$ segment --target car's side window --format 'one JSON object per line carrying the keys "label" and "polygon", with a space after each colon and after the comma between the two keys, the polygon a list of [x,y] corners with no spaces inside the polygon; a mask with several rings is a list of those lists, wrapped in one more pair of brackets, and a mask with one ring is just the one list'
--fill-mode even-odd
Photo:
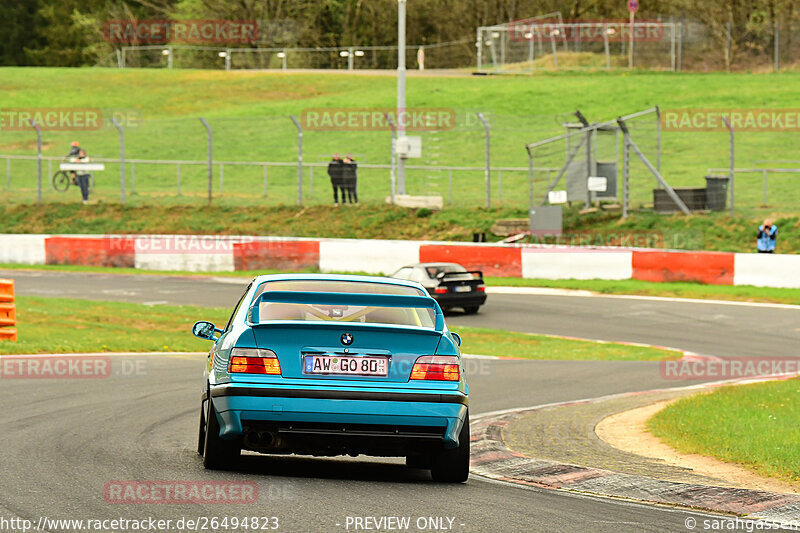
{"label": "car's side window", "polygon": [[411,274],[412,270],[412,268],[408,267],[404,267],[397,271],[393,277],[400,279],[409,279],[409,275]]}
{"label": "car's side window", "polygon": [[229,330],[236,315],[243,302],[245,297],[248,293],[252,285],[250,282],[235,307],[232,313],[224,330],[225,332],[229,331]]}
{"label": "car's side window", "polygon": [[413,269],[408,279],[414,281],[422,283],[427,280],[427,276],[424,270],[420,269]]}

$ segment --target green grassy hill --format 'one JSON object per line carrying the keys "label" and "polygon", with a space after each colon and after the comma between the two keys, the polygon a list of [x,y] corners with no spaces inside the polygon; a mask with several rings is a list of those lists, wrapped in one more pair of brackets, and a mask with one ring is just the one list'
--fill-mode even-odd
{"label": "green grassy hill", "polygon": [[[126,156],[130,159],[206,159],[206,132],[197,117],[205,116],[214,129],[214,160],[294,162],[296,155],[296,130],[287,115],[320,108],[393,108],[397,89],[394,76],[336,73],[237,72],[233,71],[4,68],[0,77],[0,109],[16,108],[89,107],[122,112],[133,118],[126,128]],[[564,132],[562,122],[575,120],[570,114],[578,108],[593,122],[658,105],[663,109],[692,108],[794,108],[800,74],[652,73],[652,72],[553,73],[514,77],[435,76],[409,76],[407,107],[449,108],[457,112],[458,126],[451,130],[422,133],[424,157],[414,164],[483,167],[483,130],[473,113],[483,111],[492,123],[492,165],[527,168],[526,143]],[[727,134],[716,132],[663,132],[662,172],[673,185],[701,187],[708,167],[727,167]],[[291,166],[269,168],[265,197],[263,167],[225,167],[222,202],[231,205],[295,204],[296,200],[296,170]],[[182,197],[177,198],[177,168],[137,164],[134,176],[137,195],[130,198],[133,203],[195,203],[206,194],[206,170],[202,166],[182,165],[180,172]],[[332,152],[354,153],[362,164],[388,164],[391,134],[385,131],[306,131],[304,137],[305,162],[325,162]],[[483,171],[419,171],[408,171],[408,189],[411,194],[440,194],[448,206],[475,206],[483,204]],[[758,174],[742,174],[736,182],[737,201],[744,214],[756,217],[796,212],[800,196],[791,174],[770,176],[769,208],[761,209],[762,177]],[[756,159],[795,159],[797,132],[765,133],[742,133],[737,136],[737,167],[750,167]],[[68,132],[44,131],[44,155],[60,156],[67,152],[70,140],[77,139],[95,156],[118,157],[118,135],[112,127],[92,131]],[[33,201],[35,162],[0,161],[0,186],[8,203],[25,203]],[[493,173],[493,201],[509,207],[524,208],[528,200],[527,173],[506,171],[501,178]],[[359,185],[362,201],[382,203],[389,190],[388,170],[361,168]],[[35,150],[35,133],[0,128],[0,154],[32,154]],[[330,187],[323,168],[305,174],[304,192],[307,203],[329,203]],[[631,193],[634,207],[652,202],[654,179],[635,161]],[[111,164],[106,172],[97,174],[98,197],[110,202],[119,196],[119,169]],[[637,122],[635,140],[655,160],[653,120]],[[564,160],[563,144],[536,154],[535,166],[558,167]],[[64,196],[45,187],[45,201],[75,201],[75,193]],[[537,171],[533,185],[537,199],[545,188],[548,174]],[[220,193],[220,171],[214,168],[214,191]]]}

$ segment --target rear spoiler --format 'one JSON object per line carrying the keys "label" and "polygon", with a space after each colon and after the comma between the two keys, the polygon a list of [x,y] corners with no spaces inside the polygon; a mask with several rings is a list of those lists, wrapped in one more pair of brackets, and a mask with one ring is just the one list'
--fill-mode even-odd
{"label": "rear spoiler", "polygon": [[449,273],[445,273],[438,279],[444,281],[448,278],[453,277],[462,276],[465,274],[472,274],[474,279],[478,279],[483,280],[483,272],[478,270],[474,270],[476,271],[454,272]]}
{"label": "rear spoiler", "polygon": [[433,309],[435,314],[435,330],[441,332],[444,328],[444,322],[442,310],[436,301],[428,296],[396,295],[361,293],[318,292],[302,291],[265,291],[254,300],[248,311],[248,317],[253,324],[258,323],[259,315],[259,304],[263,302],[314,305],[328,305],[333,306],[348,305],[370,307],[388,307]]}

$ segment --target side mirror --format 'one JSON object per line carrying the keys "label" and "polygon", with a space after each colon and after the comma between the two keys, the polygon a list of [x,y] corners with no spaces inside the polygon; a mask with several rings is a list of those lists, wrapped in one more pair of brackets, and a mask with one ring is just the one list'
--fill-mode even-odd
{"label": "side mirror", "polygon": [[203,339],[216,341],[219,338],[214,335],[218,332],[222,334],[222,331],[215,327],[213,323],[206,321],[199,321],[194,324],[192,329],[192,333],[196,336]]}
{"label": "side mirror", "polygon": [[460,336],[460,335],[454,332],[450,332],[451,336],[452,336],[456,343],[459,347],[462,345],[462,340]]}

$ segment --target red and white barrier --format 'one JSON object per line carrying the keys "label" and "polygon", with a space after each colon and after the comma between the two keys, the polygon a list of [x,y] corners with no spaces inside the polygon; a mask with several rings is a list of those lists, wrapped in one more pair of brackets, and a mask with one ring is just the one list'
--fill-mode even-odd
{"label": "red and white barrier", "polygon": [[800,255],[672,251],[607,247],[601,248],[484,243],[290,238],[284,237],[168,235],[0,235],[0,263],[35,265],[52,264],[72,264],[94,266],[129,267],[152,270],[221,271],[274,269],[281,270],[318,269],[323,272],[342,271],[388,274],[405,265],[420,262],[457,262],[472,270],[481,270],[488,276],[539,279],[600,279],[615,280],[634,279],[659,282],[688,281],[710,284],[800,288]]}

